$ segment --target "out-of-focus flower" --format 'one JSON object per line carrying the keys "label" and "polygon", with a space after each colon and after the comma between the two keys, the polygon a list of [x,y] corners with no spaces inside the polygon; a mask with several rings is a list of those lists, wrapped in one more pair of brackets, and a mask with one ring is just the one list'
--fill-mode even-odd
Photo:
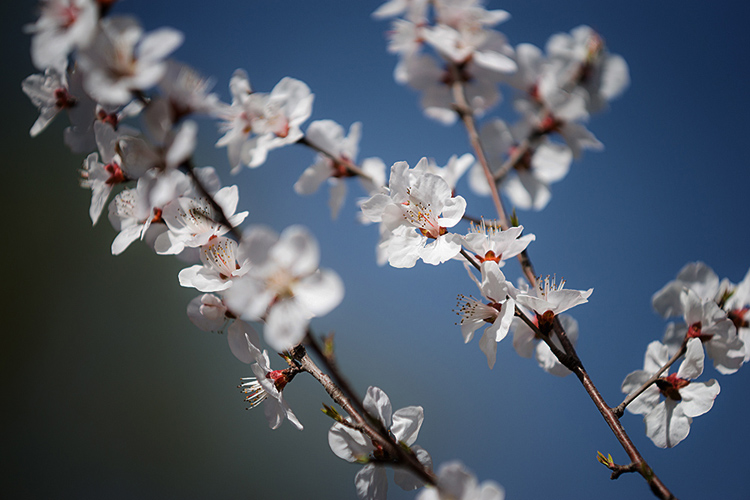
{"label": "out-of-focus flower", "polygon": [[[355,482],[358,497],[363,500],[385,500],[387,492],[387,478],[385,468],[369,461],[387,461],[394,458],[389,457],[384,449],[363,433],[340,423],[335,423],[329,431],[328,440],[332,451],[339,457],[350,462],[357,462],[366,464],[355,476]],[[397,443],[409,447],[423,465],[430,469],[432,465],[431,455],[418,445],[414,445],[424,418],[423,408],[419,406],[411,406],[400,409],[393,413],[389,398],[380,388],[369,386],[362,405],[370,414],[378,419]],[[398,468],[394,469],[394,481],[403,489],[409,491],[424,485],[414,474],[405,469]]]}

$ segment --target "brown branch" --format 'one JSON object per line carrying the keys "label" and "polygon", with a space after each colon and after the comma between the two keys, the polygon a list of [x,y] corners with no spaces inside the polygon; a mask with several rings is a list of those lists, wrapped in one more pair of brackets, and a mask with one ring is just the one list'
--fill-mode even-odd
{"label": "brown branch", "polygon": [[431,470],[426,469],[411,450],[394,441],[381,424],[377,428],[367,420],[379,421],[366,413],[362,414],[356,409],[352,401],[344,393],[312,360],[301,345],[296,348],[295,358],[299,362],[301,369],[311,374],[324,388],[331,398],[349,414],[357,426],[361,427],[363,433],[384,450],[398,464],[408,468],[424,482],[433,486],[437,485],[437,479]]}
{"label": "brown branch", "polygon": [[[572,344],[568,338],[557,317],[555,317],[553,328],[564,349],[564,354],[548,338],[544,341],[549,345],[560,362],[575,374],[621,445],[646,481],[655,495],[663,500],[675,498],[647,464],[620,423],[617,415],[606,403],[586,371]],[[455,110],[464,124],[468,134],[469,140],[484,171],[502,227],[508,229],[509,223],[497,187],[496,181],[490,169],[477,131],[473,114],[467,102],[464,85],[459,69],[454,63],[450,67],[453,80],[452,89]],[[536,277],[528,254],[524,251],[518,257],[523,271],[532,286],[536,286]],[[520,156],[521,147],[516,153]],[[541,335],[542,340],[547,336]]]}

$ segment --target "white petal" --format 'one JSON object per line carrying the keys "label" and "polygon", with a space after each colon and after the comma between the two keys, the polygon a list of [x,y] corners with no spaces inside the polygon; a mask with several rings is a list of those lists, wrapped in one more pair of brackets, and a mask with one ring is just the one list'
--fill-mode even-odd
{"label": "white petal", "polygon": [[363,402],[363,406],[367,412],[380,420],[386,428],[390,429],[392,421],[392,407],[389,399],[386,393],[379,388],[374,386],[369,386]]}
{"label": "white petal", "polygon": [[387,496],[387,478],[385,470],[382,466],[377,466],[373,464],[367,464],[355,475],[355,485],[359,500],[386,500]]}
{"label": "white petal", "polygon": [[403,441],[407,446],[411,446],[416,440],[424,418],[424,409],[420,406],[410,406],[397,410],[392,417],[393,423],[391,427],[391,431],[398,442]]}
{"label": "white petal", "polygon": [[335,422],[329,431],[328,436],[328,440],[330,448],[338,457],[350,462],[353,462],[364,459],[375,449],[369,438],[365,436],[360,432]]}
{"label": "white petal", "polygon": [[317,272],[312,275],[305,278],[296,284],[293,290],[297,301],[309,311],[313,316],[318,317],[325,315],[340,304],[344,295],[344,287],[343,282],[338,275],[332,270],[325,269]]}

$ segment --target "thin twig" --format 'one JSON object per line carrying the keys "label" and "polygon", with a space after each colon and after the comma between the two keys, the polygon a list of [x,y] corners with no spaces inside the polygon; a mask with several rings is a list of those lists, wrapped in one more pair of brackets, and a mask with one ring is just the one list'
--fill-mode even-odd
{"label": "thin twig", "polygon": [[308,147],[325,156],[331,160],[334,164],[342,166],[346,169],[347,172],[353,176],[358,176],[375,184],[375,182],[372,177],[365,173],[362,168],[347,159],[336,156],[314,144],[308,140],[306,136],[302,136],[297,142],[297,143]]}
{"label": "thin twig", "polygon": [[635,391],[627,395],[627,396],[620,405],[613,409],[613,411],[618,418],[622,417],[627,406],[631,403],[649,387],[659,379],[663,373],[667,370],[681,357],[686,353],[687,338],[683,341],[679,350],[674,354],[670,360],[655,373],[640,387]]}

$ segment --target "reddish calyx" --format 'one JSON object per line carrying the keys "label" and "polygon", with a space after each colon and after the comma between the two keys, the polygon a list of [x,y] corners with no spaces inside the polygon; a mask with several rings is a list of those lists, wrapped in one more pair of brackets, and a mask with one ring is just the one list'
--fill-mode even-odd
{"label": "reddish calyx", "polygon": [[699,338],[703,342],[710,341],[713,336],[712,334],[702,334],[702,326],[701,322],[696,322],[689,326],[686,336],[689,339],[695,338]]}
{"label": "reddish calyx", "polygon": [[67,109],[73,107],[77,102],[75,97],[69,93],[67,89],[61,87],[54,91],[55,107],[59,109]]}
{"label": "reddish calyx", "polygon": [[290,380],[286,373],[286,370],[275,370],[267,373],[266,376],[267,378],[272,380],[277,390],[281,392]]}
{"label": "reddish calyx", "polygon": [[728,317],[733,323],[737,329],[750,327],[750,324],[747,319],[743,319],[749,310],[750,312],[750,305],[740,309],[736,309],[732,310],[727,313]]}
{"label": "reddish calyx", "polygon": [[676,401],[680,401],[681,397],[679,390],[691,383],[687,380],[680,378],[675,374],[671,374],[666,377],[659,378],[655,382],[662,395]]}
{"label": "reddish calyx", "polygon": [[540,330],[544,335],[548,335],[552,331],[555,315],[553,311],[547,310],[541,315],[537,314],[535,320]]}
{"label": "reddish calyx", "polygon": [[[531,168],[532,152],[527,148],[520,156],[517,160],[513,167],[514,169],[519,170],[530,170]],[[510,156],[515,155],[519,147],[518,145],[515,145],[510,148],[509,152]]]}
{"label": "reddish calyx", "polygon": [[495,262],[499,264],[502,260],[502,253],[498,255],[495,255],[494,251],[490,250],[485,253],[484,258],[476,254],[473,256],[481,263],[487,261],[491,261]]}
{"label": "reddish calyx", "polygon": [[349,159],[342,156],[341,159],[332,160],[333,166],[333,172],[331,177],[340,178],[352,177],[356,175],[349,169],[347,164],[351,163]]}
{"label": "reddish calyx", "polygon": [[111,125],[115,129],[118,127],[119,119],[116,113],[108,113],[101,108],[97,113],[97,119],[102,122]]}
{"label": "reddish calyx", "polygon": [[553,132],[558,131],[563,122],[559,120],[549,113],[541,122],[539,126],[539,130],[540,134],[547,134]]}
{"label": "reddish calyx", "polygon": [[104,166],[104,168],[110,175],[106,182],[107,185],[113,185],[117,184],[122,183],[128,180],[124,173],[118,164],[114,162],[111,162]]}

